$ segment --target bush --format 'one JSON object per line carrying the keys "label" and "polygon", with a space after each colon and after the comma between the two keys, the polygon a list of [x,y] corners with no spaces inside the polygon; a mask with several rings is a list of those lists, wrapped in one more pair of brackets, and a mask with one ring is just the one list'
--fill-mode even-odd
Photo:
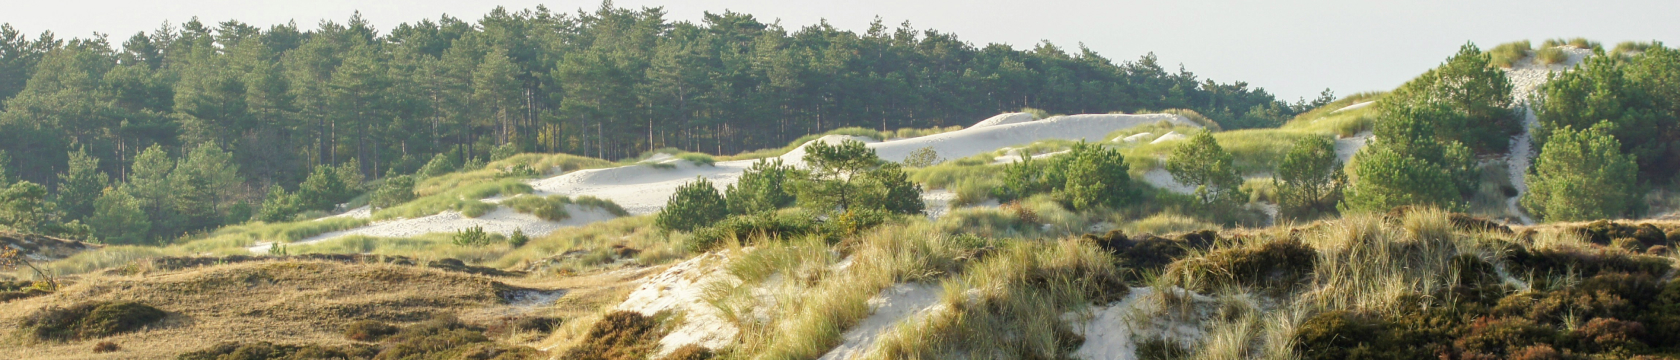
{"label": "bush", "polygon": [[864,211],[878,209],[900,214],[920,214],[926,206],[921,197],[923,191],[920,185],[909,181],[908,175],[899,164],[887,163],[878,168],[863,174],[862,184],[867,191],[859,193],[859,204],[867,206],[856,210]]}
{"label": "bush", "polygon": [[709,155],[700,153],[684,153],[677,156],[680,159],[688,161],[697,166],[715,166],[715,158]]}
{"label": "bush", "polygon": [[625,311],[616,311],[605,316],[591,327],[580,344],[563,354],[560,358],[582,360],[625,360],[644,359],[656,349],[658,342],[657,322],[638,313]]}
{"label": "bush", "polygon": [[1612,124],[1608,131],[1620,144],[1622,153],[1630,155],[1637,163],[1641,182],[1666,185],[1680,168],[1680,149],[1673,145],[1680,137],[1680,133],[1672,130],[1680,127],[1680,123],[1670,114],[1680,108],[1680,95],[1673,75],[1680,71],[1680,51],[1654,46],[1643,55],[1629,59],[1615,56],[1590,56],[1576,70],[1558,73],[1538,91],[1542,98],[1535,108],[1541,125],[1536,134],[1541,146],[1550,139],[1550,133],[1566,128],[1589,129],[1606,120]]}
{"label": "bush", "polygon": [[679,186],[666,205],[656,216],[655,225],[664,230],[689,232],[695,229],[708,226],[727,216],[729,212],[726,203],[711,182],[703,177],[697,177],[695,181]]}
{"label": "bush", "polygon": [[482,226],[473,226],[473,227],[460,230],[451,238],[453,244],[460,246],[470,246],[474,247],[487,245],[496,240],[494,236],[486,232]]}
{"label": "bush", "polygon": [[121,349],[119,345],[114,342],[108,341],[103,341],[98,343],[92,348],[92,352],[97,353],[104,353],[120,351]]}
{"label": "bush", "polygon": [[795,199],[786,189],[787,181],[794,170],[783,164],[780,158],[774,159],[760,159],[744,172],[736,183],[728,185],[725,192],[729,214],[742,215],[769,212],[791,205]]}
{"label": "bush", "polygon": [[1512,110],[1516,106],[1512,97],[1512,85],[1504,72],[1490,65],[1491,59],[1472,44],[1466,44],[1441,67],[1431,70],[1393,91],[1378,102],[1376,111],[1383,117],[1378,121],[1377,136],[1379,144],[1392,140],[1391,134],[1383,134],[1383,124],[1398,118],[1409,118],[1405,121],[1423,121],[1432,124],[1428,137],[1413,137],[1421,141],[1444,143],[1448,140],[1456,141],[1478,154],[1494,154],[1508,152],[1510,137],[1524,131],[1520,114]]}
{"label": "bush", "polygon": [[516,229],[513,234],[509,237],[508,241],[509,245],[516,248],[524,245],[530,241],[530,237],[524,233],[522,229]]}
{"label": "bush", "polygon": [[49,308],[43,309],[25,318],[20,325],[21,330],[35,339],[46,340],[74,340],[89,339],[138,330],[165,317],[166,313],[156,308],[136,302],[113,301],[109,302],[86,302],[77,304],[67,308]]}
{"label": "bush", "polygon": [[1277,189],[1277,203],[1284,218],[1309,219],[1324,215],[1334,215],[1336,210],[1335,206],[1340,201],[1346,180],[1332,140],[1321,136],[1303,137],[1288,154],[1278,168],[1274,182]]}
{"label": "bush", "polygon": [[908,154],[902,162],[903,166],[914,168],[920,168],[934,165],[944,161],[931,146],[917,149]]}
{"label": "bush", "polygon": [[1065,182],[1062,200],[1077,210],[1087,210],[1100,207],[1120,208],[1135,201],[1139,196],[1139,191],[1130,178],[1124,156],[1117,150],[1104,148],[1100,145],[1081,142],[1073,146],[1069,154],[1065,155]]}
{"label": "bush", "polygon": [[709,349],[693,344],[689,344],[673,350],[670,354],[660,359],[665,360],[708,360],[714,357],[713,352]]}
{"label": "bush", "polygon": [[1632,214],[1639,204],[1640,190],[1636,184],[1638,168],[1633,158],[1620,152],[1621,145],[1610,133],[1611,124],[1605,120],[1584,131],[1575,131],[1572,127],[1566,126],[1551,134],[1535,163],[1530,182],[1530,191],[1523,196],[1522,205],[1530,212],[1547,221],[1574,221],[1621,217]]}
{"label": "bush", "polygon": [[757,236],[773,239],[808,235],[822,232],[822,224],[817,223],[811,215],[798,211],[786,211],[734,216],[730,217],[711,226],[694,231],[685,247],[692,252],[705,252],[730,240],[746,242]]}
{"label": "bush", "polygon": [[1563,63],[1569,59],[1569,54],[1560,47],[1548,47],[1540,49],[1536,53],[1536,57],[1540,63],[1547,65],[1553,65]]}
{"label": "bush", "polygon": [[178,356],[176,360],[280,360],[303,359],[347,359],[370,358],[377,354],[374,348],[362,346],[330,347],[313,344],[298,345],[276,344],[264,341],[251,343],[223,342],[205,349],[184,353]]}
{"label": "bush", "polygon": [[1200,257],[1181,260],[1171,266],[1169,272],[1173,277],[1191,282],[1184,287],[1199,291],[1207,292],[1227,286],[1278,288],[1287,289],[1304,284],[1304,280],[1313,270],[1318,256],[1315,250],[1294,239],[1275,241],[1256,246],[1214,250]]}
{"label": "bush", "polygon": [[445,153],[438,153],[417,172],[417,176],[424,177],[436,177],[450,172],[456,170],[456,165],[452,157]]}
{"label": "bush", "polygon": [[374,208],[385,208],[408,202],[413,200],[417,197],[414,192],[415,182],[415,177],[405,175],[387,177],[381,185],[370,194],[369,204]]}
{"label": "bush", "polygon": [[398,332],[398,328],[382,322],[371,320],[361,320],[353,322],[345,327],[344,334],[347,339],[357,341],[372,342],[381,340]]}

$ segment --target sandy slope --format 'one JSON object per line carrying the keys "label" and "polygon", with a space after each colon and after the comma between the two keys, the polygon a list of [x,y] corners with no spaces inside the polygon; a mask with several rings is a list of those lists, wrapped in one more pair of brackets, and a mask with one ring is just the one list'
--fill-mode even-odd
{"label": "sandy slope", "polygon": [[[557,222],[544,220],[532,215],[520,213],[504,206],[475,218],[468,217],[458,212],[450,211],[423,217],[379,222],[358,228],[331,232],[292,242],[287,245],[306,245],[353,235],[361,235],[379,237],[409,237],[432,233],[449,233],[477,226],[482,227],[486,232],[512,235],[516,229],[534,237],[546,235],[560,228],[583,225],[615,218],[612,214],[597,208],[567,204],[566,211],[572,216],[566,220]],[[274,243],[259,243],[247,249],[255,253],[267,253]]]}
{"label": "sandy slope", "polygon": [[880,336],[894,329],[897,325],[914,318],[924,316],[934,310],[938,304],[943,288],[936,284],[911,283],[897,285],[884,290],[877,296],[869,300],[872,314],[842,334],[843,343],[821,356],[818,360],[844,360],[859,357],[874,347]]}
{"label": "sandy slope", "polygon": [[1592,54],[1592,50],[1563,47],[1569,55],[1567,60],[1558,64],[1548,65],[1539,63],[1537,57],[1533,56],[1513,64],[1512,68],[1506,70],[1506,74],[1513,86],[1512,97],[1524,111],[1523,132],[1512,139],[1507,162],[1512,184],[1518,191],[1518,195],[1507,200],[1507,211],[1518,216],[1525,225],[1535,222],[1520,209],[1518,201],[1527,190],[1525,175],[1539,149],[1534,148],[1530,131],[1539,125],[1537,116],[1530,108],[1530,102],[1540,87],[1544,85],[1551,73],[1567,71]]}
{"label": "sandy slope", "polygon": [[636,312],[649,316],[666,311],[682,314],[683,321],[659,341],[661,345],[658,353],[651,358],[659,358],[684,345],[695,344],[712,349],[718,349],[733,343],[740,330],[722,317],[722,313],[712,306],[703,298],[706,285],[715,281],[726,281],[731,278],[723,268],[729,257],[722,252],[711,252],[672,266],[660,274],[643,279],[641,284],[616,309]]}

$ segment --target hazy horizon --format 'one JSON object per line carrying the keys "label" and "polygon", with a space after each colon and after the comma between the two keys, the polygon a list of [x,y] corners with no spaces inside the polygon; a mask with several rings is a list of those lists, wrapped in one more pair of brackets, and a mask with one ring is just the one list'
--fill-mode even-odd
{"label": "hazy horizon", "polygon": [[[751,14],[765,22],[777,22],[791,31],[825,20],[839,29],[863,32],[877,15],[892,28],[907,20],[917,30],[936,29],[978,46],[997,42],[1028,50],[1044,39],[1073,52],[1081,44],[1114,61],[1130,61],[1153,51],[1165,65],[1181,65],[1203,78],[1222,82],[1243,81],[1289,100],[1314,97],[1326,87],[1341,95],[1365,91],[1388,90],[1441,62],[1467,40],[1485,48],[1510,41],[1582,36],[1611,46],[1619,41],[1680,40],[1680,27],[1666,25],[1666,17],[1680,12],[1680,2],[1619,1],[1593,6],[1564,1],[1487,1],[1472,3],[1429,1],[1373,4],[1329,1],[1293,1],[1264,4],[1230,1],[1190,1],[1163,3],[1044,1],[1023,4],[1000,1],[814,1],[794,3],[757,0],[700,0],[696,1],[616,1],[619,7],[663,7],[670,21],[698,21],[704,12],[732,11]],[[106,33],[117,43],[136,32],[157,29],[165,20],[178,25],[196,16],[206,24],[235,20],[262,27],[294,21],[307,30],[322,20],[342,22],[357,10],[383,33],[401,23],[438,18],[442,13],[474,22],[498,5],[515,11],[543,5],[556,12],[591,11],[602,3],[594,1],[449,1],[427,0],[408,2],[295,0],[291,1],[243,1],[186,0],[151,3],[92,0],[67,0],[52,3],[4,1],[7,14],[1,20],[32,36],[49,30],[61,38],[87,38],[95,32]]]}

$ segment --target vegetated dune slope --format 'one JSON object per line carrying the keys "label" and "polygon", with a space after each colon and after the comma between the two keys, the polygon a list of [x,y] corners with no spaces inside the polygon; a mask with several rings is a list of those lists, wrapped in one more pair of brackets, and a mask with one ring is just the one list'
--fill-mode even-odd
{"label": "vegetated dune slope", "polygon": [[[988,119],[975,126],[961,130],[914,138],[875,142],[860,138],[832,135],[811,142],[834,142],[849,139],[864,141],[884,160],[901,161],[914,150],[931,147],[939,156],[949,159],[965,157],[1009,146],[1023,145],[1042,140],[1055,139],[1102,141],[1104,136],[1113,131],[1164,121],[1190,126],[1197,126],[1181,116],[1165,114],[1128,115],[1122,114],[1059,116],[1041,120],[1020,122],[1017,115],[1009,117]],[[656,213],[679,185],[692,181],[697,177],[705,177],[721,190],[736,181],[740,174],[757,160],[719,162],[712,166],[696,165],[683,161],[674,161],[675,169],[661,169],[650,166],[631,166],[580,171],[531,182],[539,195],[588,195],[612,200],[633,214]],[[803,146],[779,157],[784,163],[800,166],[805,152]]]}
{"label": "vegetated dune slope", "polygon": [[1567,59],[1557,64],[1544,64],[1534,55],[1512,64],[1512,68],[1506,70],[1506,74],[1512,85],[1512,96],[1524,113],[1523,132],[1512,138],[1507,164],[1511,183],[1517,191],[1517,195],[1507,200],[1508,212],[1519,216],[1524,224],[1535,224],[1534,220],[1530,218],[1520,209],[1518,201],[1528,189],[1524,177],[1539,149],[1534,148],[1530,129],[1539,126],[1538,119],[1529,102],[1535,94],[1549,79],[1551,73],[1567,71],[1592,54],[1592,50],[1569,47],[1561,48],[1568,55]]}
{"label": "vegetated dune slope", "polygon": [[[871,139],[832,135],[811,142],[834,142],[850,139],[864,141],[884,160],[901,161],[912,152],[924,148],[931,148],[941,157],[949,159],[965,157],[1010,146],[1016,146],[1051,139],[1102,141],[1109,132],[1163,121],[1186,126],[1200,126],[1181,116],[1169,114],[1102,114],[1059,116],[1033,121],[1028,114],[1012,113],[997,116],[965,129],[922,137],[875,142]],[[658,162],[611,168],[582,170],[530,182],[537,195],[593,196],[613,201],[635,216],[659,211],[678,186],[705,177],[721,190],[737,181],[738,177],[757,160],[724,161],[707,166],[679,159],[665,159]],[[581,225],[606,218],[594,216],[582,217],[562,223],[549,222],[530,216],[498,210],[489,216],[476,219],[449,213],[418,218],[377,223],[364,227],[320,235],[297,243],[319,242],[349,235],[384,237],[416,236],[425,233],[451,232],[481,225],[486,231],[507,234],[517,229],[538,237],[563,227]],[[785,163],[801,167],[804,150],[803,146],[779,157]],[[268,246],[252,247],[253,252],[267,252]]]}

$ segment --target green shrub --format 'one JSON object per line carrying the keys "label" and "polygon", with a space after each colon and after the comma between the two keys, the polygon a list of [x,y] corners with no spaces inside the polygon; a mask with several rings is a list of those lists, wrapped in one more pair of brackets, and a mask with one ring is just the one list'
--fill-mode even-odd
{"label": "green shrub", "polygon": [[372,192],[369,203],[373,208],[385,208],[394,206],[414,200],[416,196],[414,192],[415,180],[413,176],[397,176],[387,177],[379,187]]}
{"label": "green shrub", "polygon": [[1341,163],[1336,154],[1334,141],[1322,136],[1303,137],[1287,155],[1279,167],[1273,180],[1277,190],[1277,203],[1284,218],[1299,219],[1311,219],[1319,216],[1335,214],[1335,206],[1341,199],[1346,179]]}
{"label": "green shrub", "polygon": [[773,211],[791,205],[795,199],[786,189],[787,181],[794,170],[782,163],[781,159],[760,159],[744,172],[736,183],[728,185],[725,192],[729,213],[735,215],[753,214]]}
{"label": "green shrub", "polygon": [[727,216],[729,212],[726,203],[711,182],[703,177],[697,177],[695,181],[679,186],[666,205],[655,217],[655,223],[659,228],[669,231],[681,231],[688,232],[698,228],[709,226]]}
{"label": "green shrub", "polygon": [[1512,99],[1512,85],[1504,71],[1490,65],[1490,56],[1471,44],[1466,44],[1443,65],[1409,81],[1386,96],[1375,105],[1380,117],[1376,128],[1378,144],[1390,140],[1391,134],[1383,134],[1384,124],[1399,121],[1408,122],[1412,121],[1427,122],[1431,125],[1429,137],[1410,136],[1415,139],[1444,143],[1449,140],[1458,142],[1479,154],[1507,153],[1511,137],[1523,131],[1522,118],[1514,111],[1516,99]]}
{"label": "green shrub", "polygon": [[1576,70],[1558,73],[1538,90],[1542,100],[1534,106],[1541,125],[1535,134],[1540,146],[1549,139],[1551,134],[1565,128],[1589,129],[1606,120],[1612,124],[1608,131],[1620,143],[1621,153],[1630,155],[1638,165],[1640,182],[1652,184],[1667,184],[1680,169],[1680,151],[1676,151],[1673,144],[1680,139],[1680,132],[1671,131],[1680,125],[1670,113],[1680,108],[1679,81],[1674,80],[1675,74],[1680,72],[1680,51],[1654,46],[1644,54],[1630,59],[1614,56],[1595,56],[1587,58]]}
{"label": "green shrub", "polygon": [[1616,44],[1613,50],[1614,53],[1625,54],[1644,52],[1652,47],[1654,45],[1649,42],[1626,41]]}
{"label": "green shrub", "polygon": [[417,176],[424,177],[433,177],[442,175],[450,172],[456,170],[456,165],[453,160],[453,157],[445,153],[438,153],[417,172]]}
{"label": "green shrub", "polygon": [[1241,191],[1242,179],[1232,164],[1232,155],[1224,150],[1209,132],[1203,131],[1196,134],[1176,147],[1168,159],[1166,168],[1179,183],[1196,187],[1196,194],[1204,205],[1233,206],[1241,203],[1246,197]]}
{"label": "green shrub", "polygon": [[77,340],[97,338],[141,329],[164,318],[167,314],[161,310],[141,303],[122,301],[84,302],[65,308],[50,307],[36,312],[23,319],[20,325],[20,329],[34,339],[45,340]]}
{"label": "green shrub", "polygon": [[1547,221],[1576,221],[1620,217],[1632,214],[1638,207],[1640,190],[1637,185],[1638,166],[1632,157],[1621,153],[1621,145],[1610,133],[1612,126],[1607,120],[1579,132],[1566,125],[1551,135],[1537,158],[1529,182],[1529,190],[1522,199],[1522,205],[1530,212]]}
{"label": "green shrub", "polygon": [[1105,148],[1100,145],[1081,142],[1074,145],[1069,154],[1065,155],[1065,180],[1063,200],[1077,210],[1086,210],[1100,207],[1119,208],[1136,201],[1139,196],[1139,191],[1130,177],[1124,156],[1117,150]]}
{"label": "green shrub", "polygon": [[488,233],[480,226],[474,226],[474,227],[463,229],[456,232],[451,238],[452,243],[459,246],[470,246],[474,247],[487,245],[496,240],[494,235]]}
{"label": "green shrub", "polygon": [[513,234],[508,238],[508,244],[516,248],[524,245],[530,241],[530,237],[524,233],[522,229],[516,229]]}
{"label": "green shrub", "polygon": [[917,149],[908,154],[902,162],[903,166],[914,168],[920,168],[934,165],[944,161],[931,146]]}
{"label": "green shrub", "polygon": [[868,206],[857,210],[871,210],[878,209],[900,214],[920,214],[926,206],[921,197],[922,191],[921,185],[909,181],[908,175],[899,164],[891,163],[886,163],[875,169],[864,174],[861,183],[868,190],[858,194],[859,202]]}
{"label": "green shrub", "polygon": [[718,222],[711,226],[695,230],[685,246],[689,250],[695,252],[704,252],[724,244],[726,241],[735,240],[746,244],[757,237],[769,239],[780,239],[819,233],[822,231],[822,224],[817,223],[812,215],[799,211],[792,210],[779,212],[769,212],[750,215],[733,216]]}

